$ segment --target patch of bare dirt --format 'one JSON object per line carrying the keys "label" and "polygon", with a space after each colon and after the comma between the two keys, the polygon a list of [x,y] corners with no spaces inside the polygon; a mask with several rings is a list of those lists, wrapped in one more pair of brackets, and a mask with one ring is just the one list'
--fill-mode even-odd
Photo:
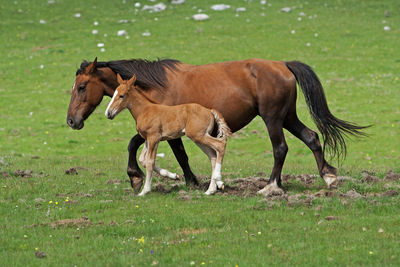
{"label": "patch of bare dirt", "polygon": [[14,171],[14,175],[18,177],[29,178],[31,178],[33,173],[33,171],[31,170],[20,170],[18,169]]}
{"label": "patch of bare dirt", "polygon": [[392,170],[388,171],[388,172],[384,178],[384,180],[389,181],[399,181],[400,179],[400,174],[395,173],[393,170]]}
{"label": "patch of bare dirt", "polygon": [[208,231],[208,230],[204,228],[199,228],[201,229],[181,229],[183,230],[179,231],[179,234],[188,235],[194,235],[204,233]]}
{"label": "patch of bare dirt", "polygon": [[377,177],[366,171],[363,171],[362,173],[362,177],[360,181],[363,183],[376,183],[380,182],[380,179]]}
{"label": "patch of bare dirt", "polygon": [[72,167],[72,168],[65,170],[65,174],[68,175],[78,175],[78,172],[76,168]]}
{"label": "patch of bare dirt", "polygon": [[52,228],[65,227],[78,227],[87,226],[91,225],[91,224],[90,220],[86,217],[82,217],[84,218],[69,219],[65,219],[56,221],[49,224]]}

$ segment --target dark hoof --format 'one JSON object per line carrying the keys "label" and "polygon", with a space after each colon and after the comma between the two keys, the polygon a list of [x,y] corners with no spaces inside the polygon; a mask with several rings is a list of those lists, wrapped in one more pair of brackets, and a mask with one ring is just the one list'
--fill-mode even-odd
{"label": "dark hoof", "polygon": [[137,194],[140,190],[143,184],[143,178],[134,176],[135,177],[130,177],[131,185],[131,186],[133,189],[135,194]]}

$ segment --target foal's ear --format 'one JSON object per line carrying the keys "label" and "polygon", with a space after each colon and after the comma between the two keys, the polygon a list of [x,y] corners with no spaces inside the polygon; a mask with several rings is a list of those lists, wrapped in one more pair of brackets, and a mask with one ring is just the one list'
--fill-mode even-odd
{"label": "foal's ear", "polygon": [[119,84],[122,84],[123,82],[123,80],[119,73],[117,73],[117,80]]}
{"label": "foal's ear", "polygon": [[134,84],[136,80],[136,76],[134,73],[130,79],[129,78],[128,85],[130,86]]}
{"label": "foal's ear", "polygon": [[96,69],[97,61],[97,56],[92,63],[88,65],[90,66],[86,67],[85,72],[89,74],[94,73],[95,69]]}

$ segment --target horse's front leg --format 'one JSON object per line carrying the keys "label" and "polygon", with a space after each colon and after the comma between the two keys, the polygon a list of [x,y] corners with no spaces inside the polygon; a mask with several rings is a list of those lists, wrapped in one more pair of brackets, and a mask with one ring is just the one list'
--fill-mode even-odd
{"label": "horse's front leg", "polygon": [[130,179],[131,185],[135,192],[136,194],[140,189],[142,187],[144,174],[141,169],[140,169],[136,160],[137,151],[140,146],[144,143],[145,139],[144,139],[138,134],[137,134],[131,138],[128,148],[129,156],[127,171],[127,173]]}
{"label": "horse's front leg", "polygon": [[168,140],[168,142],[176,158],[184,173],[185,181],[186,181],[186,185],[199,185],[199,183],[196,177],[191,170],[191,169],[188,162],[188,157],[185,151],[181,138],[177,138],[179,139]]}

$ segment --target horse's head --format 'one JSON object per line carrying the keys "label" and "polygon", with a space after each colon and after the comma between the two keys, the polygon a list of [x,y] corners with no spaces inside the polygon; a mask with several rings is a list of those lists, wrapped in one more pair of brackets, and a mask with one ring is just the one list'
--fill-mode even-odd
{"label": "horse's head", "polygon": [[117,73],[117,80],[119,84],[119,85],[115,91],[111,101],[110,102],[105,112],[106,117],[109,119],[114,119],[116,115],[117,115],[124,109],[128,107],[129,103],[129,93],[132,89],[133,90],[136,79],[136,75],[134,73],[133,76],[128,80],[123,80],[119,73],[118,75]]}
{"label": "horse's head", "polygon": [[115,75],[110,69],[97,69],[97,58],[91,63],[84,61],[81,65],[76,74],[76,78],[73,87],[67,117],[67,124],[74,129],[82,129],[84,125],[84,122],[100,103],[105,93],[109,95],[113,93],[111,86],[113,79],[116,84]]}

